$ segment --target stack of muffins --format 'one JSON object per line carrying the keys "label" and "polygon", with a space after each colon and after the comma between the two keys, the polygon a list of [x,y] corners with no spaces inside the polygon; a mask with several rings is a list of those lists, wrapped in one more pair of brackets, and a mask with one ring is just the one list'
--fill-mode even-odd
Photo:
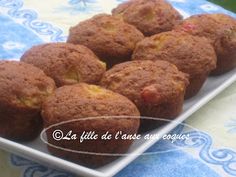
{"label": "stack of muffins", "polygon": [[[126,152],[132,143],[132,140],[86,141],[82,143],[74,141],[57,141],[51,137],[54,129],[72,130],[79,136],[85,131],[94,131],[100,135],[108,131],[114,136],[118,130],[126,134],[134,134],[139,131],[143,132],[160,126],[160,121],[140,120],[140,116],[159,118],[174,119],[181,113],[184,101],[197,95],[207,78],[209,74],[216,75],[223,74],[235,68],[236,64],[236,19],[223,14],[204,14],[192,16],[184,20],[178,12],[168,3],[164,0],[130,0],[112,10],[112,15],[104,14],[99,14],[71,28],[68,39],[66,43],[51,43],[35,46],[28,50],[21,58],[21,62],[11,61],[0,61],[0,136],[19,141],[25,141],[35,139],[42,129],[65,121],[78,120],[89,117],[108,117],[92,120],[86,120],[55,127],[46,132],[49,143],[56,146],[75,151],[87,151],[93,153],[119,154]],[[104,165],[115,159],[117,156],[109,156],[73,153],[74,152],[58,149],[49,145],[48,149],[52,154],[77,163],[95,167]]]}

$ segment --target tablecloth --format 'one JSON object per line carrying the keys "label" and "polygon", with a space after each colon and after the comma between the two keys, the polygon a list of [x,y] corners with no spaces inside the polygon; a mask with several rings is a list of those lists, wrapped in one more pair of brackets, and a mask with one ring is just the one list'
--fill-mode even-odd
{"label": "tablecloth", "polygon": [[[141,156],[116,175],[116,177],[229,177],[236,176],[236,82],[221,94],[189,118],[186,123],[198,129],[198,131],[190,130],[187,132],[192,140],[191,143],[184,141],[178,141],[178,143],[168,143],[165,141],[160,141],[150,148],[148,152],[160,151],[161,149],[170,150],[162,153]],[[110,13],[111,9],[125,0],[50,0],[46,1],[30,0],[0,0],[0,58],[4,60],[18,59],[25,51],[34,45],[47,42],[56,42],[65,41],[68,34],[69,27],[74,25],[81,21],[101,12]],[[48,168],[42,165],[7,152],[0,150],[0,177],[74,177],[74,175]],[[193,14],[206,13],[214,13],[221,12],[236,17],[236,15],[218,6],[212,4],[204,0],[168,0],[172,5],[186,17]],[[183,131],[183,127],[179,126],[174,130],[179,132]],[[196,140],[196,133],[200,138]],[[181,150],[174,150],[180,146]]]}

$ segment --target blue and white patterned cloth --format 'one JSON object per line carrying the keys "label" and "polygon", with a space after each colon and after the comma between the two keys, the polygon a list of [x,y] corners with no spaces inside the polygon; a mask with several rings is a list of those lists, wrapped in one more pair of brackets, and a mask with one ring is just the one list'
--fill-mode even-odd
{"label": "blue and white patterned cloth", "polygon": [[[159,142],[149,149],[148,152],[154,152],[168,149],[170,151],[163,153],[141,156],[116,175],[116,177],[231,177],[236,176],[236,112],[235,108],[236,102],[236,84],[233,85],[186,121],[188,124],[200,130],[199,132],[189,130],[188,132],[191,141],[179,141],[175,143]],[[51,0],[42,2],[37,0],[0,0],[0,59],[5,60],[17,60],[24,52],[32,46],[40,43],[65,41],[67,36],[69,27],[98,13],[104,12],[109,13],[111,9],[125,0]],[[57,171],[23,158],[0,151],[0,177],[13,177],[17,176],[30,177],[73,177],[73,175],[61,171]],[[170,3],[186,17],[194,14],[207,13],[225,13],[235,17],[236,15],[218,6],[212,4],[204,0],[169,0]],[[184,132],[183,127],[179,126],[173,131],[180,132]],[[182,150],[175,150],[181,146]]]}

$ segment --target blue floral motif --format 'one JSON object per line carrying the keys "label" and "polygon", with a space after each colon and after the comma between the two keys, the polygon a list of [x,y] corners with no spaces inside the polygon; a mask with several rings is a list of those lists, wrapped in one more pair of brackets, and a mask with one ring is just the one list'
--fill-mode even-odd
{"label": "blue floral motif", "polygon": [[225,126],[229,129],[228,132],[231,133],[236,133],[236,119],[231,119]]}
{"label": "blue floral motif", "polygon": [[1,14],[0,19],[1,23],[0,34],[1,34],[0,39],[0,58],[6,60],[13,59],[17,59],[21,57],[22,53],[23,53],[32,46],[39,44],[44,42],[33,32],[34,31],[28,29],[22,25],[14,22],[12,19],[7,16]]}
{"label": "blue floral motif", "polygon": [[128,0],[115,0],[120,3],[127,1]]}
{"label": "blue floral motif", "polygon": [[88,3],[94,3],[97,1],[95,0],[69,0],[69,4],[73,5],[78,4],[84,4],[82,5],[87,6]]}
{"label": "blue floral motif", "polygon": [[61,35],[63,34],[62,30],[58,28],[53,26],[49,23],[44,22],[37,20],[38,16],[38,15],[35,11],[26,9],[22,9],[23,5],[23,1],[21,0],[0,0],[0,7],[3,7],[8,9],[8,15],[13,18],[17,19],[22,20],[22,24],[36,32],[37,34],[42,35],[50,36],[50,40],[53,41],[65,41],[66,39],[66,37]]}
{"label": "blue floral motif", "polygon": [[[176,151],[170,151],[165,153],[149,155],[142,156],[137,159],[118,174],[114,177],[172,177],[220,177],[220,175],[212,169],[206,164],[195,158],[192,155],[180,150]],[[151,151],[156,151],[158,146],[163,149],[172,149],[176,148],[171,145],[171,144],[164,141],[159,141],[156,145],[151,148]]]}
{"label": "blue floral motif", "polygon": [[184,134],[189,135],[189,139],[188,140],[184,139],[184,140],[175,141],[174,143],[177,147],[192,148],[199,150],[199,157],[206,162],[210,164],[221,166],[222,166],[223,170],[230,175],[235,176],[236,176],[236,170],[235,166],[233,166],[236,162],[236,152],[230,149],[223,148],[221,149],[216,149],[212,148],[212,138],[207,134],[203,132],[199,131],[193,131],[189,132],[185,132]]}
{"label": "blue floral motif", "polygon": [[16,166],[24,168],[23,175],[23,177],[74,177],[74,176],[68,173],[63,172],[56,170],[51,169],[47,167],[40,165],[39,164],[29,160],[23,158],[12,154],[11,157],[11,163]]}
{"label": "blue floral motif", "polygon": [[69,0],[68,2],[69,6],[64,6],[64,5],[58,8],[57,10],[61,11],[65,11],[71,14],[72,15],[83,13],[83,14],[90,13],[101,12],[102,10],[98,5],[98,4],[97,0]]}

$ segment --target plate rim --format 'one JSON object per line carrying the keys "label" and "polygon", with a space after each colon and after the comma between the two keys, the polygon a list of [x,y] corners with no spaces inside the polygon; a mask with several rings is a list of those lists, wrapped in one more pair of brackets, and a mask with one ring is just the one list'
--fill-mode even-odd
{"label": "plate rim", "polygon": [[[123,158],[121,163],[116,164],[113,168],[111,168],[105,172],[102,172],[97,169],[93,169],[65,160],[32,148],[22,144],[0,137],[0,148],[23,157],[28,158],[40,163],[46,163],[50,162],[54,164],[49,165],[53,168],[61,169],[73,173],[94,177],[107,177],[112,176],[116,174],[139,156],[139,154],[143,153],[160,139],[155,139],[147,141],[141,146],[133,151],[133,153],[138,155],[133,155],[128,158]],[[233,70],[233,74],[226,80],[224,82],[194,104],[187,110],[179,116],[172,122],[168,124],[164,127],[157,133],[161,136],[175,128],[179,123],[187,119],[191,115],[198,110],[203,106],[228,87],[236,81],[236,70]]]}

